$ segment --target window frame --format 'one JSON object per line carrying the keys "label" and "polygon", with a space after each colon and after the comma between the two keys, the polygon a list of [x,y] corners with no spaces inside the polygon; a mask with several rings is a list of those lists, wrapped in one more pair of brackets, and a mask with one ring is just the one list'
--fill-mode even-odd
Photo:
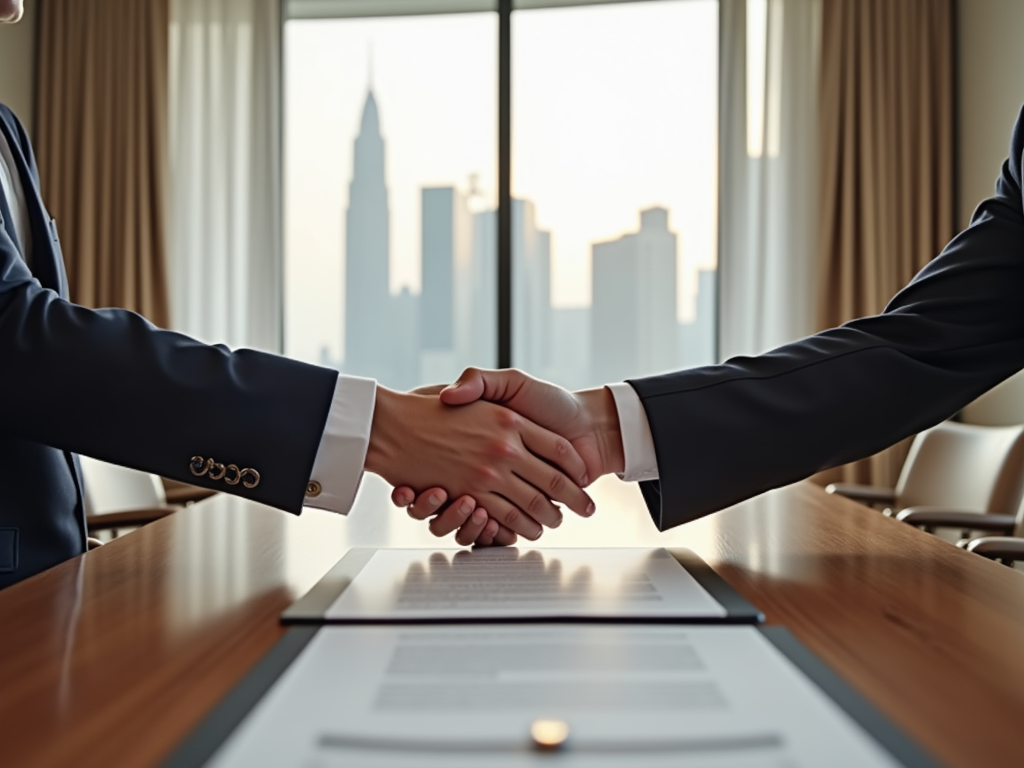
{"label": "window frame", "polygon": [[[283,49],[284,24],[293,19],[313,19],[432,15],[445,14],[493,12],[498,13],[498,90],[497,259],[497,368],[513,368],[512,349],[512,258],[513,250],[511,168],[512,141],[511,130],[512,13],[517,10],[646,2],[651,0],[281,0],[281,49]],[[715,322],[713,347],[717,356],[719,324]]]}

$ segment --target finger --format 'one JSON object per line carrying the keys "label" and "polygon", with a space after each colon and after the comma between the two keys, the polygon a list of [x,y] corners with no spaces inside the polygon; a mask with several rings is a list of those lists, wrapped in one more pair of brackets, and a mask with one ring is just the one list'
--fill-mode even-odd
{"label": "finger", "polygon": [[393,489],[391,496],[392,503],[396,506],[401,507],[406,507],[414,503],[415,499],[415,493],[412,488],[405,486],[401,486]]}
{"label": "finger", "polygon": [[[585,463],[571,443],[563,437],[537,425],[528,419],[520,419],[519,424],[519,432],[524,445],[530,452],[544,459],[550,464],[561,469],[568,477],[573,479],[577,488],[588,485],[589,479]],[[558,501],[565,501],[559,497]],[[551,498],[557,498],[550,494]]]}
{"label": "finger", "polygon": [[530,382],[530,378],[517,369],[495,370],[484,370],[470,367],[466,369],[454,383],[439,392],[442,402],[449,405],[464,405],[482,399],[497,403],[506,402],[514,397]]}
{"label": "finger", "polygon": [[440,488],[433,488],[421,493],[408,508],[408,514],[413,518],[419,520],[424,520],[438,513],[441,509],[447,499],[447,492]]}
{"label": "finger", "polygon": [[[513,479],[506,483],[501,493],[513,504],[534,520],[544,526],[550,528],[556,528],[561,525],[563,518],[562,512],[552,501],[545,492],[515,473]],[[544,463],[534,457],[531,457],[532,464],[539,468]],[[548,467],[547,472],[558,472]],[[538,469],[538,474],[543,473],[544,469]],[[568,479],[563,477],[565,482],[572,483]],[[499,522],[503,522],[499,517]]]}
{"label": "finger", "polygon": [[[481,496],[479,502],[495,520],[513,532],[533,541],[539,539],[543,531],[542,525],[528,513],[504,496],[494,493],[489,493]],[[528,499],[538,492],[531,493],[527,484],[514,475],[508,485],[509,492]],[[545,502],[551,507],[555,514],[549,510],[545,510],[546,516],[553,521],[562,515],[545,497]]]}
{"label": "finger", "polygon": [[474,499],[468,496],[462,496],[446,509],[431,520],[429,524],[429,528],[432,534],[439,537],[444,536],[460,528],[466,523],[476,506]]}
{"label": "finger", "polygon": [[484,391],[484,383],[480,369],[470,367],[464,370],[456,381],[443,389],[439,394],[441,401],[451,406],[464,405],[479,400]]}
{"label": "finger", "polygon": [[492,545],[495,536],[499,530],[500,526],[497,522],[488,516],[488,519],[481,534],[477,538],[475,542],[475,546],[488,547]]}
{"label": "finger", "polygon": [[517,538],[516,534],[503,526],[499,525],[491,545],[498,546],[509,546],[513,545],[517,542]]}
{"label": "finger", "polygon": [[[534,514],[535,510],[542,513],[549,507],[557,509],[550,501],[560,502],[579,515],[585,517],[590,517],[595,512],[595,506],[590,496],[572,480],[559,470],[545,463],[535,456],[527,455],[517,460],[514,471],[527,487],[531,496],[510,496],[509,500],[518,505],[538,521],[550,527],[557,527]],[[542,505],[541,499],[548,503]]]}
{"label": "finger", "polygon": [[460,527],[455,537],[456,542],[464,546],[468,546],[476,542],[486,528],[489,523],[489,518],[487,512],[481,509],[477,509],[470,515],[465,524]]}

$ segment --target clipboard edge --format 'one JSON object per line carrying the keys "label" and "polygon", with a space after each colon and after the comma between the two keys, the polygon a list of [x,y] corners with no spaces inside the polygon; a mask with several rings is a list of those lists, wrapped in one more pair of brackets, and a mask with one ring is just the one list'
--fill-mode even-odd
{"label": "clipboard edge", "polygon": [[326,612],[368,563],[378,549],[355,547],[349,549],[345,554],[308,592],[282,612],[280,619],[282,624],[316,624],[329,623]]}
{"label": "clipboard edge", "polygon": [[665,549],[698,583],[704,590],[726,610],[726,617],[722,623],[744,623],[761,624],[766,620],[763,612],[745,598],[711,567],[705,560],[688,548],[674,547]]}

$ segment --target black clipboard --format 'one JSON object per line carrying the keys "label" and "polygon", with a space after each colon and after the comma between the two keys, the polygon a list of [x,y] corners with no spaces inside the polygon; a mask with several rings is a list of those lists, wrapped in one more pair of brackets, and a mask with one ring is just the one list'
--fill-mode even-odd
{"label": "black clipboard", "polygon": [[736,591],[702,559],[688,548],[664,548],[698,583],[707,593],[725,609],[725,616],[666,616],[644,617],[604,615],[531,616],[494,618],[482,617],[439,618],[426,620],[422,618],[329,618],[325,615],[330,607],[349,586],[378,550],[374,548],[353,548],[307,593],[282,613],[281,620],[284,624],[398,624],[519,623],[579,622],[584,623],[674,623],[697,624],[756,624],[764,621],[763,613]]}
{"label": "black clipboard", "polygon": [[[271,650],[204,719],[163,764],[161,768],[197,768],[207,763],[320,630],[321,626],[292,626]],[[905,768],[937,768],[941,765],[819,659],[785,628],[772,626],[755,628],[888,754]]]}

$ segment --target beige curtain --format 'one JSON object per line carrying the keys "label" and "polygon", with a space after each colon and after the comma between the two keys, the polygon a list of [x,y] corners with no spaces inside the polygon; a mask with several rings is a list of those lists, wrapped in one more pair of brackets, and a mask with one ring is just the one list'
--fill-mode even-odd
{"label": "beige curtain", "polygon": [[[954,233],[953,186],[953,0],[827,0],[823,5],[820,138],[822,185],[820,324],[823,328],[836,326],[857,317],[881,312],[890,298],[945,245]],[[818,480],[894,485],[905,457],[907,441],[882,453],[817,476]]]}
{"label": "beige curtain", "polygon": [[168,324],[168,303],[165,273],[165,213],[168,39],[168,0],[48,0],[40,5],[37,148],[43,193],[61,234],[72,300],[91,307],[115,306],[136,310],[161,327]]}

